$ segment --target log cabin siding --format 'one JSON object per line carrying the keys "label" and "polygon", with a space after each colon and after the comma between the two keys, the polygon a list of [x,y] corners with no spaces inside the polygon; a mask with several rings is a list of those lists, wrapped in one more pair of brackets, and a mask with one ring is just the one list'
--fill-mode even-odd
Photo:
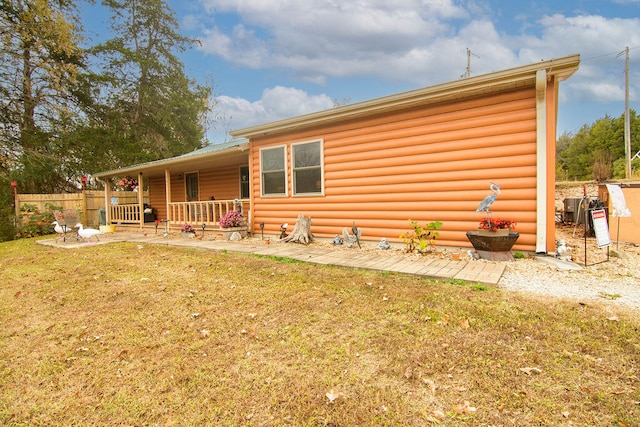
{"label": "log cabin siding", "polygon": [[[482,199],[489,193],[489,180],[499,183],[503,190],[492,208],[495,217],[507,217],[516,221],[520,237],[516,249],[532,250],[535,246],[536,219],[536,102],[534,87],[511,92],[467,99],[452,103],[430,105],[324,127],[265,137],[253,137],[251,147],[253,208],[254,217],[265,222],[265,232],[277,233],[280,223],[293,223],[298,214],[312,216],[312,232],[319,237],[333,237],[354,222],[363,230],[363,239],[399,241],[400,233],[409,230],[409,218],[423,223],[434,221],[443,222],[438,243],[449,246],[470,246],[465,233],[476,228],[482,216],[474,211]],[[323,140],[324,160],[324,196],[292,196],[291,143],[315,140]],[[260,148],[282,145],[287,146],[287,182],[289,197],[260,197]]]}
{"label": "log cabin siding", "polygon": [[167,219],[166,199],[165,182],[164,178],[160,177],[153,177],[148,179],[149,191],[149,205],[156,209],[156,219]]}

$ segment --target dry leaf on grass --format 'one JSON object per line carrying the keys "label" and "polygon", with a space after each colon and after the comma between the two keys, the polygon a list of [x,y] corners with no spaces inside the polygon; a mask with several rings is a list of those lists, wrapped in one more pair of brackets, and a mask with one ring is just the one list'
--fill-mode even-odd
{"label": "dry leaf on grass", "polygon": [[528,375],[531,375],[531,373],[535,373],[539,374],[543,371],[538,368],[532,367],[527,367],[518,369]]}
{"label": "dry leaf on grass", "polygon": [[477,408],[471,406],[469,401],[464,401],[463,403],[458,405],[453,408],[456,413],[461,415],[463,414],[467,415],[471,415],[475,413],[477,410]]}
{"label": "dry leaf on grass", "polygon": [[425,384],[429,385],[431,392],[431,393],[435,395],[436,387],[435,381],[432,380],[428,378],[424,378],[423,381]]}
{"label": "dry leaf on grass", "polygon": [[328,398],[329,402],[329,403],[333,403],[334,401],[340,397],[344,397],[344,395],[342,392],[334,391],[332,388],[330,391],[326,393],[326,397]]}
{"label": "dry leaf on grass", "polygon": [[406,379],[411,379],[413,375],[413,372],[412,367],[409,366],[405,371],[404,375]]}
{"label": "dry leaf on grass", "polygon": [[446,416],[444,412],[440,410],[435,410],[433,411],[433,415],[436,419],[440,419],[441,420],[446,418]]}
{"label": "dry leaf on grass", "polygon": [[460,323],[460,327],[464,329],[468,329],[470,326],[469,320],[467,318]]}

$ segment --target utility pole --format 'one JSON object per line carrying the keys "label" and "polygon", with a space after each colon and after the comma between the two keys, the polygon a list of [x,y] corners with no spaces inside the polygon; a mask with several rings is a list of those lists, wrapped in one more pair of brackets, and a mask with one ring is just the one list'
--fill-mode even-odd
{"label": "utility pole", "polygon": [[467,53],[467,64],[466,71],[464,75],[464,78],[468,78],[471,77],[471,57],[472,55],[476,57],[477,58],[479,58],[479,56],[472,54],[471,50],[468,48],[466,49]]}
{"label": "utility pole", "polygon": [[629,47],[627,46],[625,50],[625,118],[624,129],[625,151],[626,178],[629,179],[632,177],[631,157],[631,146],[630,123],[629,100]]}

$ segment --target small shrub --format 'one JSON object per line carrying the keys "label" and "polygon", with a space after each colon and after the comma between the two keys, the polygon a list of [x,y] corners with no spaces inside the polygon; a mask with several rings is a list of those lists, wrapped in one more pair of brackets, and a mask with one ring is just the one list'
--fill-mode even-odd
{"label": "small shrub", "polygon": [[523,253],[518,251],[513,254],[513,257],[516,259],[524,259],[526,257]]}
{"label": "small shrub", "polygon": [[442,226],[442,222],[436,221],[429,223],[424,226],[419,225],[417,221],[408,220],[413,228],[414,229],[399,236],[404,242],[406,246],[406,251],[410,253],[417,251],[419,253],[423,253],[430,252],[435,249],[435,242],[439,234],[436,230],[440,229]]}
{"label": "small shrub", "polygon": [[53,233],[52,223],[54,220],[54,216],[52,212],[40,212],[36,205],[26,204],[20,208],[21,216],[20,222],[17,228],[17,238],[23,238],[36,237]]}

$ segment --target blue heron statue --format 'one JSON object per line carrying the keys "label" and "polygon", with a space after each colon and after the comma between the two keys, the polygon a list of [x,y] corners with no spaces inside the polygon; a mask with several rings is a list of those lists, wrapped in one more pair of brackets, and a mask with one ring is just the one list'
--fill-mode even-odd
{"label": "blue heron statue", "polygon": [[490,190],[494,193],[491,195],[487,195],[482,201],[476,210],[476,212],[480,212],[485,211],[487,215],[489,225],[490,227],[490,216],[491,214],[489,208],[495,201],[500,193],[500,187],[497,183],[490,182]]}

